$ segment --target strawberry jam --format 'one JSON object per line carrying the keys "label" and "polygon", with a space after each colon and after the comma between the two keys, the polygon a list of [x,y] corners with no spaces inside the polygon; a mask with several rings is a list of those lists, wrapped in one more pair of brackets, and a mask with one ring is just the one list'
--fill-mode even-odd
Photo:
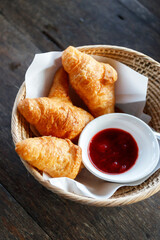
{"label": "strawberry jam", "polygon": [[110,128],[101,131],[96,134],[91,140],[89,144],[88,150],[88,154],[91,162],[97,169],[104,173],[119,174],[125,172],[131,168],[135,163],[138,156],[138,148],[137,144],[135,140],[130,133],[127,132],[123,130],[114,128]]}

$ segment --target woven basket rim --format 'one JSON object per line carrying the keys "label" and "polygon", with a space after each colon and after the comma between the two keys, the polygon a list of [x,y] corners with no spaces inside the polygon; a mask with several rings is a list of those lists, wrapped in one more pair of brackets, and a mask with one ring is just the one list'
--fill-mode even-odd
{"label": "woven basket rim", "polygon": [[159,67],[160,67],[160,63],[147,55],[146,54],[130,48],[126,47],[119,46],[115,45],[85,45],[83,46],[79,46],[76,48],[80,50],[93,49],[91,48],[99,49],[103,47],[105,49],[112,49],[126,51],[132,53],[133,53],[140,56],[145,58],[153,63],[157,64],[158,66]]}
{"label": "woven basket rim", "polygon": [[[143,200],[151,196],[156,193],[160,190],[160,182],[156,185],[151,188],[146,189],[145,191],[141,191],[130,196],[127,195],[125,196],[114,197],[104,200],[93,199],[88,197],[82,196],[72,193],[66,191],[52,185],[51,185],[49,181],[43,179],[42,175],[26,162],[22,159],[21,160],[23,164],[24,164],[26,168],[31,174],[32,176],[44,186],[48,189],[57,194],[71,200],[84,204],[91,205],[99,207],[111,207],[116,206],[127,205],[133,203]],[[86,45],[88,46],[82,46],[77,48],[83,51],[84,50],[90,49],[92,48],[97,49],[101,48],[110,49],[121,50],[136,54],[136,55],[141,56],[145,58],[155,64],[160,68],[160,64],[158,62],[144,54],[128,48],[116,46],[108,45]],[[15,100],[14,103],[12,111],[11,126],[11,132],[14,144],[17,142],[15,124],[14,115],[16,114],[17,110],[17,103],[20,96],[22,92],[25,87],[25,83],[24,81],[18,92]]]}

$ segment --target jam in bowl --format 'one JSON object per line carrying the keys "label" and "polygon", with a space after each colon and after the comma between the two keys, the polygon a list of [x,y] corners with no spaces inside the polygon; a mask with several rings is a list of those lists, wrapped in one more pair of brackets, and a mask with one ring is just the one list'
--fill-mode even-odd
{"label": "jam in bowl", "polygon": [[113,128],[109,128],[101,131],[96,134],[91,140],[88,147],[88,153],[90,160],[94,166],[102,172],[106,173],[119,174],[125,172],[135,165],[138,155],[138,146],[135,140],[132,136],[132,135],[125,131],[120,129]]}
{"label": "jam in bowl", "polygon": [[83,163],[88,170],[97,177],[107,181],[113,182],[126,183],[133,182],[143,178],[150,174],[154,169],[158,163],[159,159],[159,147],[158,142],[153,132],[150,127],[141,120],[131,115],[126,114],[122,113],[114,113],[110,114],[107,114],[99,117],[90,122],[83,130],[80,136],[78,145],[82,148],[82,157]]}

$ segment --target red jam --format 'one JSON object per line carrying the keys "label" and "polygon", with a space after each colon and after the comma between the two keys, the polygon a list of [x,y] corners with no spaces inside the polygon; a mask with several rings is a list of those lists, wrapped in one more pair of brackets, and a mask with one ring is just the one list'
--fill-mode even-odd
{"label": "red jam", "polygon": [[137,144],[135,140],[130,133],[127,132],[123,130],[114,128],[110,128],[101,131],[96,134],[91,140],[89,144],[88,150],[88,154],[91,162],[97,169],[104,173],[119,174],[125,172],[131,168],[135,163],[138,156],[138,148]]}

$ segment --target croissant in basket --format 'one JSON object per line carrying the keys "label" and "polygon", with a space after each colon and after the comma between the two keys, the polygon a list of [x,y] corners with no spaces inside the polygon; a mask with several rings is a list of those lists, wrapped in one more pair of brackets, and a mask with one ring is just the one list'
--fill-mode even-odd
{"label": "croissant in basket", "polygon": [[62,59],[62,64],[65,70],[69,75],[70,82],[72,86],[76,91],[77,93],[83,100],[93,115],[93,116],[97,117],[104,114],[114,112],[115,99],[114,88],[114,84],[117,79],[117,73],[115,69],[108,64],[101,63],[96,61],[95,59],[90,56],[86,54],[81,52],[74,47],[70,46],[63,52]]}
{"label": "croissant in basket", "polygon": [[46,136],[50,135],[62,138],[75,139],[81,132],[87,123],[93,120],[93,116],[86,111],[73,105],[69,97],[68,92],[69,85],[67,73],[61,67],[56,73],[50,92],[48,97],[37,98],[33,99],[25,99],[19,102],[18,109],[27,121],[35,127],[42,136]]}
{"label": "croissant in basket", "polygon": [[81,153],[81,148],[78,146],[73,144],[70,140],[66,139],[60,139],[55,137],[45,136],[47,137],[43,137],[29,138],[17,143],[16,142],[16,147],[15,149],[19,156],[26,161],[31,165],[42,171],[46,172],[48,174],[52,177],[68,177],[72,179],[74,179],[77,175],[80,169],[81,165],[82,158]]}

